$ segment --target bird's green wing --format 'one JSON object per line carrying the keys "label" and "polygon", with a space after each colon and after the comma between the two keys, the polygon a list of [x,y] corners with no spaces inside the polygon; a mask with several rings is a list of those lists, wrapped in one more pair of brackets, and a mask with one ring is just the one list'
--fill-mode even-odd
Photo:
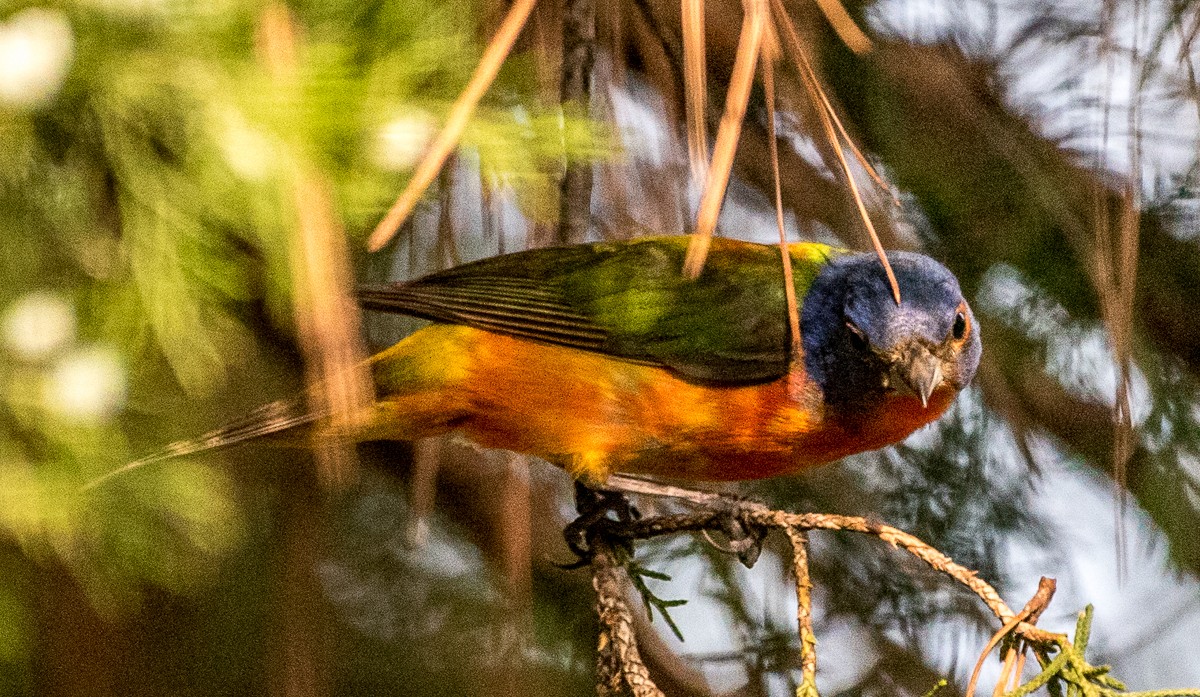
{"label": "bird's green wing", "polygon": [[[538,249],[485,259],[408,282],[360,289],[361,303],[369,309],[403,313],[606,354],[620,359],[665,366],[692,380],[722,384],[742,384],[769,381],[786,374],[790,352],[782,269],[778,247],[715,238],[703,273],[693,281],[681,275],[688,237],[671,237]],[[821,244],[803,243],[791,246],[797,296],[801,298],[819,269],[838,251]]]}

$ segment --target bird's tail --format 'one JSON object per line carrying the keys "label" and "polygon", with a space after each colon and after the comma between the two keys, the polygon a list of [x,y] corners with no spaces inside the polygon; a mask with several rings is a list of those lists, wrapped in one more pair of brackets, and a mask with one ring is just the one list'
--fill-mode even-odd
{"label": "bird's tail", "polygon": [[304,393],[295,397],[279,400],[263,405],[243,417],[197,437],[174,442],[157,451],[131,462],[91,480],[83,486],[84,490],[94,489],[118,476],[147,465],[192,454],[213,451],[283,432],[292,431],[320,420],[324,415],[310,410]]}

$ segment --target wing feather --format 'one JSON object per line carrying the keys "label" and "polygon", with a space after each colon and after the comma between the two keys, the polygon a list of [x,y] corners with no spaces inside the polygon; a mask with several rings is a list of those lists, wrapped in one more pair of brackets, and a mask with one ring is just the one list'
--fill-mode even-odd
{"label": "wing feather", "polygon": [[[631,362],[664,366],[692,380],[722,384],[744,384],[774,380],[787,372],[790,352],[778,248],[718,238],[714,243],[707,267],[698,280],[685,279],[680,272],[688,238],[675,237],[530,250],[481,260],[408,282],[359,289],[360,302],[367,309],[408,314],[436,321],[458,323],[516,337],[602,353]],[[799,297],[833,252],[823,245],[803,244],[792,248]]]}
{"label": "wing feather", "polygon": [[460,300],[434,289],[400,287],[396,289],[363,290],[360,294],[362,305],[367,309],[402,312],[437,321],[448,321],[519,334],[527,338],[543,338],[556,343],[570,340],[572,345],[599,348],[608,336],[602,329],[589,325],[585,317],[539,308],[500,307],[484,301]]}

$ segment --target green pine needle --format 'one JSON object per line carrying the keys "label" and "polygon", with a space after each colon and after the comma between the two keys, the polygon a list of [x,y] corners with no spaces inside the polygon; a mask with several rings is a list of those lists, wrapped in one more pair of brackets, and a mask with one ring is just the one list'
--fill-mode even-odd
{"label": "green pine needle", "polygon": [[1084,655],[1088,643],[1094,613],[1092,605],[1088,605],[1078,616],[1074,644],[1062,639],[1057,646],[1058,654],[1053,660],[1047,660],[1044,654],[1038,653],[1043,669],[1038,675],[1012,691],[1005,693],[1005,697],[1025,697],[1044,686],[1053,697],[1118,697],[1200,697],[1200,689],[1193,689],[1128,692],[1125,684],[1108,674],[1112,666],[1104,665],[1094,666],[1088,663]]}
{"label": "green pine needle", "polygon": [[656,595],[645,582],[646,578],[662,581],[670,581],[671,577],[667,574],[646,568],[629,558],[624,565],[635,587],[641,596],[651,623],[654,619],[654,610],[657,610],[673,633],[681,642],[685,641],[683,634],[669,613],[670,608],[682,606],[687,603],[687,599],[663,599]]}

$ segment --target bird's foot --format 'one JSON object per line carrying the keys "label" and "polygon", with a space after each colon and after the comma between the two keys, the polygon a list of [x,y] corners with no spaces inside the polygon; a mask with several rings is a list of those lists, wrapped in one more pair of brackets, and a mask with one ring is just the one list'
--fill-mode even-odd
{"label": "bird's foot", "polygon": [[626,492],[674,499],[719,512],[717,520],[720,530],[726,537],[728,543],[722,544],[713,538],[707,529],[704,534],[709,543],[722,552],[733,554],[748,568],[752,567],[760,556],[762,543],[768,532],[767,528],[754,524],[746,514],[753,509],[766,507],[764,503],[754,498],[734,493],[687,488],[626,475],[612,475],[605,484],[605,492]]}
{"label": "bird's foot", "polygon": [[640,518],[640,513],[621,492],[595,489],[577,481],[575,485],[575,498],[578,517],[564,528],[564,536],[567,546],[578,559],[574,562],[563,567],[569,569],[579,568],[590,563],[591,553],[588,538],[593,529],[612,514],[618,522],[631,522]]}
{"label": "bird's foot", "polygon": [[723,552],[735,555],[746,568],[752,568],[760,556],[763,541],[769,532],[767,528],[753,523],[746,516],[745,501],[740,501],[728,506],[718,519],[720,530],[727,539],[727,543],[722,545],[712,538],[706,530],[705,537],[714,547]]}

